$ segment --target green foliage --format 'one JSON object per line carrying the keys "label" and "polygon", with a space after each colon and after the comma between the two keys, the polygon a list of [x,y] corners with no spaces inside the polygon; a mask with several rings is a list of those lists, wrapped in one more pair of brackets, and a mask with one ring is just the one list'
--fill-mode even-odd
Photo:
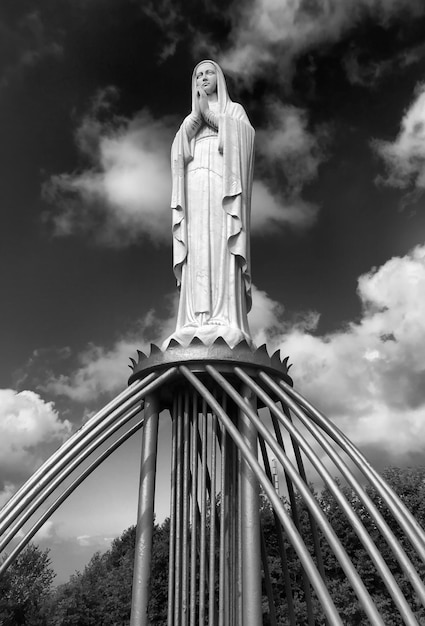
{"label": "green foliage", "polygon": [[[387,626],[398,626],[404,623],[374,564],[337,501],[327,488],[319,494],[315,494],[331,525],[364,582]],[[348,626],[369,623],[347,578],[323,534],[318,530],[327,586],[344,623]],[[419,624],[425,624],[425,609],[421,606],[409,581],[388,545],[356,494],[349,487],[340,487],[351,508],[362,522],[403,592]],[[384,478],[412,512],[420,524],[425,528],[425,468],[413,469],[390,468],[384,472]],[[274,589],[279,626],[289,624],[287,599],[282,576],[283,567],[277,548],[275,527],[271,510],[265,516],[263,507],[262,519],[268,554],[270,574]],[[307,624],[307,604],[301,568],[297,557],[285,538],[286,549],[297,623]],[[425,579],[425,567],[418,557],[381,498],[372,487],[368,487],[367,492],[401,544],[423,580]],[[304,502],[297,496],[296,508],[300,524],[299,530],[313,558],[317,562],[313,545],[311,524]],[[327,623],[313,593],[314,624],[321,625]]]}
{"label": "green foliage", "polygon": [[17,626],[23,624],[30,626],[43,626],[49,623],[46,616],[46,605],[55,575],[50,566],[49,550],[42,550],[31,543],[21,554],[0,579],[0,625],[5,626]]}
{"label": "green foliage", "polygon": [[[68,583],[59,586],[52,598],[48,622],[54,626],[121,626],[129,623],[130,615],[133,567],[136,530],[134,526],[128,529],[118,538],[114,540],[110,549],[103,554],[96,553],[82,572],[74,574]],[[167,604],[169,523],[167,519],[162,526],[154,526],[149,613],[151,624],[166,624],[166,614]]]}
{"label": "green foliage", "polygon": [[[50,592],[53,574],[49,566],[48,552],[43,552],[33,545],[28,548],[0,581],[0,626],[27,624],[36,626],[123,626],[129,624],[135,537],[135,527],[131,527],[113,542],[107,553],[94,555],[82,573],[76,572],[67,583]],[[268,556],[268,562],[278,626],[289,624],[288,594],[283,574],[286,570],[289,574],[293,609],[297,624],[308,624],[308,605],[311,604],[312,623],[321,626],[326,623],[321,606],[312,589],[310,601],[304,574],[298,556],[283,532],[281,537],[285,550],[287,562],[282,563],[275,517],[267,499],[262,495],[260,511],[261,524]],[[313,493],[372,596],[387,626],[400,626],[403,622],[371,559],[341,508],[329,490],[325,489],[319,494]],[[322,532],[316,529],[327,587],[346,626],[351,626],[369,623],[347,578]],[[154,526],[149,611],[150,623],[160,626],[167,624],[168,562],[170,524],[168,518],[163,524]],[[425,609],[420,606],[409,581],[357,495],[349,487],[339,487],[355,514],[362,522],[400,586],[414,612],[419,624],[425,625]],[[384,477],[415,516],[419,524],[425,527],[425,468],[413,469],[390,468],[384,472]],[[373,488],[368,487],[367,492],[398,539],[421,576],[425,580],[425,568],[400,530],[382,499]],[[319,565],[314,545],[311,518],[303,500],[296,492],[294,506],[299,530],[315,562]],[[269,607],[264,586],[263,593],[263,610],[264,626],[270,624]],[[284,503],[289,514],[295,514],[290,504],[286,499]]]}

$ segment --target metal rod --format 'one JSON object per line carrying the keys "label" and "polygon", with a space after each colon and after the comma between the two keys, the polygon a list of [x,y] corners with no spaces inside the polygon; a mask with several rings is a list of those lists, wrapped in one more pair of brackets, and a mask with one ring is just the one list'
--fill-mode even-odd
{"label": "metal rod", "polygon": [[[243,574],[243,558],[242,535],[242,491],[238,480],[237,499],[237,574],[237,585],[236,589],[237,595],[237,611],[238,617],[237,626],[243,626],[243,590],[242,586]],[[239,471],[239,477],[243,460],[239,450],[237,450],[237,460]]]}
{"label": "metal rod", "polygon": [[40,477],[45,475],[48,470],[56,464],[56,461],[64,455],[66,451],[74,447],[77,441],[82,437],[96,425],[125,401],[151,381],[156,375],[152,374],[142,381],[137,381],[124,390],[84,424],[57,450],[52,454],[46,462],[42,464],[0,510],[0,533],[3,532],[3,522],[7,520],[10,512],[15,506],[16,502],[23,501],[24,497],[30,492],[37,483]]}
{"label": "metal rod", "polygon": [[191,566],[190,589],[190,626],[196,626],[196,585],[197,563],[197,532],[198,510],[198,418],[197,402],[198,397],[195,391],[193,391],[192,400],[192,453],[191,457],[192,465],[192,485],[191,492],[192,500],[191,519],[192,523],[191,534]]}
{"label": "metal rod", "polygon": [[182,553],[182,480],[183,440],[182,392],[178,394],[177,409],[177,461],[176,484],[176,536],[175,540],[176,544],[175,569],[175,586],[174,590],[175,596],[175,601],[174,614],[175,626],[180,626],[181,600],[181,591],[182,579],[181,575]]}
{"label": "metal rod", "polygon": [[[323,579],[326,579],[325,571],[323,561],[319,535],[318,536],[317,524],[309,509],[308,512],[309,521],[313,539],[314,553],[315,554],[318,567]],[[298,444],[294,437],[290,435],[292,445],[296,461],[300,475],[306,484],[308,484],[308,482],[300,449]],[[281,403],[282,410],[285,414],[288,420],[292,422],[290,411],[285,403]],[[277,428],[280,433],[280,428],[275,416],[272,413],[272,419],[275,429]]]}
{"label": "metal rod", "polygon": [[269,568],[268,564],[267,553],[267,549],[262,525],[260,523],[261,541],[261,554],[264,576],[265,583],[266,593],[268,599],[269,611],[269,617],[271,626],[278,626],[276,612],[275,603]]}
{"label": "metal rod", "polygon": [[[306,602],[307,618],[307,622],[308,626],[314,626],[315,624],[314,612],[312,596],[310,582],[306,572],[302,568],[302,576],[305,604]],[[295,525],[301,536],[303,535],[298,510],[298,504],[296,499],[292,482],[286,470],[284,470],[285,479],[288,491],[289,500],[291,507],[291,512]],[[270,412],[271,418],[274,429],[277,442],[285,455],[286,451],[279,423],[273,413],[274,412]],[[318,567],[320,573],[323,579],[325,579],[322,570]],[[308,513],[310,522],[311,524],[311,514],[309,508]],[[296,458],[298,468],[300,467],[299,458]],[[307,482],[302,474],[301,477],[307,485]]]}
{"label": "metal rod", "polygon": [[[255,412],[246,404],[237,392],[211,365],[205,367],[216,381],[220,383],[229,395],[247,414],[288,473],[292,481],[296,486],[306,504],[312,511],[316,520],[320,526],[360,600],[369,618],[373,624],[383,625],[382,620],[363,582],[330,524],[316,500],[311,493],[308,487],[300,477],[297,471],[281,448]],[[235,366],[234,371],[246,384],[250,385],[257,395],[277,416],[279,420],[283,422],[288,432],[293,432],[306,451],[309,447],[292,424],[288,421],[286,417],[273,403],[267,394],[263,393],[261,388],[257,385],[239,368]],[[311,574],[307,572],[310,582],[315,586]],[[360,525],[357,516],[354,524]],[[313,458],[314,462],[322,469],[320,464]],[[328,478],[327,472],[323,471],[324,477]],[[319,573],[320,581],[324,582]],[[273,486],[273,494],[276,496]],[[270,483],[266,486],[271,487]]]}
{"label": "metal rod", "polygon": [[182,556],[182,603],[181,626],[186,626],[188,622],[189,611],[188,606],[188,599],[189,595],[188,590],[188,576],[189,572],[188,567],[188,560],[189,556],[188,545],[189,517],[189,484],[190,478],[189,474],[190,436],[189,405],[189,395],[187,390],[185,394],[184,404],[183,443],[184,458],[183,463],[183,535],[182,539],[183,543]]}
{"label": "metal rod", "polygon": [[[237,626],[236,617],[237,603],[236,601],[237,587],[236,579],[237,573],[236,559],[237,555],[237,515],[235,515],[235,504],[238,500],[237,462],[236,447],[233,441],[230,441],[229,449],[230,453],[229,473],[230,477],[228,485],[228,509],[229,531],[229,581],[228,585],[230,598],[229,604],[230,620],[230,624]],[[232,411],[233,423],[236,423],[237,417],[233,409]]]}
{"label": "metal rod", "polygon": [[209,624],[214,625],[215,623],[215,553],[216,531],[216,449],[217,427],[217,418],[213,413],[211,416],[211,428],[212,432],[211,437],[211,478],[210,501],[210,547],[209,551],[210,555],[209,572]]}
{"label": "metal rod", "polygon": [[201,513],[200,536],[200,567],[199,590],[199,624],[205,624],[205,591],[206,569],[206,532],[207,510],[207,490],[206,486],[207,466],[207,415],[206,406],[204,400],[202,414],[202,453],[201,476]]}
{"label": "metal rod", "polygon": [[225,609],[225,575],[226,565],[225,561],[226,541],[226,525],[225,492],[227,487],[226,484],[227,462],[227,434],[223,424],[221,424],[221,492],[220,515],[220,537],[219,560],[219,626],[224,626],[226,614]]}
{"label": "metal rod", "polygon": [[405,533],[415,549],[419,557],[425,562],[425,533],[415,518],[409,510],[379,474],[370,464],[365,457],[350,440],[346,437],[344,433],[323,414],[319,411],[298,392],[282,381],[280,381],[280,386],[305,409],[313,420],[337,443],[341,446],[349,457],[367,478],[377,491],[386,501],[391,513]]}
{"label": "metal rod", "polygon": [[54,513],[60,506],[88,476],[116,450],[123,444],[143,426],[144,420],[142,419],[130,428],[97,457],[83,472],[68,485],[64,491],[49,507],[25,535],[18,545],[14,549],[1,564],[0,569],[0,577],[16,559],[37,532]]}
{"label": "metal rod", "polygon": [[156,471],[159,411],[158,394],[150,394],[146,396],[144,413],[145,423],[142,440],[138,516],[136,529],[135,552],[133,576],[132,596],[130,626],[148,626],[148,608],[153,536]]}
{"label": "metal rod", "polygon": [[[240,482],[241,486],[242,558],[243,626],[258,626],[262,620],[261,566],[260,522],[259,515],[259,489],[257,480],[251,468],[245,459],[241,459]],[[239,410],[239,427],[243,440],[254,456],[257,457],[257,431],[243,411]],[[244,385],[241,391],[241,396],[246,403],[251,406],[252,410],[256,410],[256,397],[248,386]]]}
{"label": "metal rod", "polygon": [[172,415],[171,413],[172,423],[172,446],[171,469],[171,482],[170,505],[170,533],[169,556],[169,568],[168,591],[168,614],[167,625],[172,626],[174,617],[174,603],[175,562],[175,540],[176,530],[175,526],[176,522],[176,488],[177,466],[177,399],[176,395],[173,400]]}
{"label": "metal rod", "polygon": [[[368,534],[365,528],[340,491],[338,486],[309,444],[293,424],[262,389],[259,385],[249,378],[240,368],[236,367],[235,372],[243,381],[250,385],[255,392],[265,403],[285,427],[288,432],[293,435],[311,463],[323,480],[349,520],[353,529],[369,554],[383,581],[406,623],[412,626],[418,624],[405,598],[397,584],[386,563]],[[328,536],[328,540],[334,543],[332,547],[355,591],[361,594],[361,600],[366,611],[371,611],[370,620],[373,613],[377,615],[376,608],[357,572],[348,558],[342,545],[332,530],[332,534]],[[323,530],[326,530],[320,521],[326,520],[326,527],[330,527],[315,499],[313,499],[317,507],[312,507],[312,511]],[[287,403],[291,410],[298,416],[301,410],[292,399],[287,398]],[[265,429],[268,433],[265,437],[271,447],[275,444],[272,438],[273,445],[267,438],[270,432]],[[309,493],[303,481],[302,484],[304,493]],[[259,427],[263,433],[263,425],[259,422]],[[303,493],[303,499],[307,501]]]}
{"label": "metal rod", "polygon": [[[425,606],[425,587],[416,570],[397,539],[394,535],[381,514],[368,495],[352,473],[344,461],[329,443],[323,435],[317,425],[306,416],[301,413],[298,416],[300,420],[322,447],[354,491],[367,510],[399,562],[403,570],[420,598],[423,605]],[[282,393],[279,387],[266,375],[264,379],[276,393]]]}
{"label": "metal rod", "polygon": [[[282,571],[284,582],[285,591],[288,607],[288,618],[291,626],[296,626],[296,620],[293,601],[293,594],[291,581],[290,577],[288,560],[281,525],[274,509],[272,509],[275,523],[275,530],[277,537],[279,551],[282,567]],[[263,462],[268,479],[273,482],[272,474],[265,442],[263,438],[260,435],[259,439]]]}
{"label": "metal rod", "polygon": [[46,499],[64,482],[66,478],[94,452],[107,439],[134,417],[140,410],[140,406],[136,406],[122,416],[119,420],[112,423],[109,427],[107,423],[104,431],[97,434],[97,438],[84,448],[76,458],[70,461],[68,465],[54,478],[41,494],[35,496],[31,504],[14,523],[7,533],[5,533],[0,543],[0,551],[4,550],[28,520],[41,506]]}
{"label": "metal rod", "polygon": [[[179,370],[193,386],[206,400],[211,408],[215,411],[226,430],[239,449],[244,458],[249,462],[250,466],[276,511],[289,539],[298,555],[302,564],[306,569],[320,601],[324,611],[333,626],[342,626],[342,622],[340,617],[329,593],[306,547],[293,523],[262,468],[241,437],[238,431],[226,413],[201,381],[185,366],[180,366]],[[378,623],[383,626],[383,622],[379,619]]]}
{"label": "metal rod", "polygon": [[[22,499],[18,500],[15,506],[8,514],[0,528],[0,533],[4,533],[17,517],[26,509],[23,519],[27,520],[35,509],[40,503],[46,499],[47,495],[41,496],[39,501],[36,497],[44,492],[50,493],[52,490],[49,485],[58,478],[59,473],[76,457],[80,454],[84,454],[84,448],[92,441],[116,419],[133,407],[136,403],[140,403],[146,394],[158,387],[164,382],[175,375],[176,368],[172,368],[152,382],[141,389],[133,390],[133,394],[100,423],[93,424],[91,428],[84,428],[84,432],[77,438],[79,431],[68,441],[73,440],[74,444],[70,450],[64,450],[64,454],[59,456],[56,463],[45,473],[39,479]],[[4,537],[0,551],[5,547],[12,537],[20,528],[24,522],[18,522],[17,530],[11,531]],[[33,483],[32,477],[28,482]],[[60,450],[64,449],[65,443]]]}

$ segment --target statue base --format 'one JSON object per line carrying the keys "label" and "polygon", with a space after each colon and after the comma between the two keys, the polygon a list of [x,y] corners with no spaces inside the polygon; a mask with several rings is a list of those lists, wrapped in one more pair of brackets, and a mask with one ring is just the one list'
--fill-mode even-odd
{"label": "statue base", "polygon": [[207,324],[209,323],[198,326],[193,325],[188,325],[178,329],[161,344],[161,348],[164,352],[173,340],[185,347],[189,346],[194,339],[199,340],[206,346],[212,345],[218,339],[223,339],[230,348],[236,347],[240,342],[245,341],[251,348],[255,347],[249,334],[238,328],[216,324]]}
{"label": "statue base", "polygon": [[[229,380],[236,380],[234,373],[235,368],[242,368],[257,380],[260,372],[267,372],[276,380],[283,380],[292,387],[293,383],[288,373],[289,368],[288,357],[282,360],[279,349],[270,357],[265,344],[258,348],[254,348],[244,340],[232,347],[221,337],[217,338],[213,343],[207,345],[196,337],[186,346],[173,339],[169,340],[167,350],[162,350],[152,343],[149,356],[138,350],[138,363],[133,358],[130,366],[133,372],[128,381],[130,385],[137,380],[141,380],[153,372],[160,374],[174,367],[185,366],[203,379],[208,365],[212,365]],[[162,394],[162,401],[164,408],[170,404],[173,395],[182,382],[181,376],[177,376],[176,381],[167,385],[167,389]]]}

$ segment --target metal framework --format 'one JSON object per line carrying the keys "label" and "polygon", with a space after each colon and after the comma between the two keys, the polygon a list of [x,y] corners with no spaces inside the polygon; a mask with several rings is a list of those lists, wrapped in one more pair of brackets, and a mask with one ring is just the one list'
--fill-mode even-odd
{"label": "metal framework", "polygon": [[[51,514],[98,465],[143,425],[139,500],[132,598],[131,626],[147,626],[159,418],[172,417],[168,626],[192,626],[211,623],[220,626],[257,626],[263,622],[262,583],[268,597],[267,623],[277,625],[279,602],[273,588],[259,513],[261,501],[267,501],[273,514],[277,547],[284,581],[285,623],[297,625],[295,598],[302,594],[309,624],[315,624],[318,605],[327,623],[335,626],[344,623],[328,587],[322,547],[326,542],[363,610],[366,624],[380,625],[384,623],[367,583],[350,559],[308,482],[316,478],[328,489],[363,546],[403,623],[410,625],[419,624],[401,586],[369,534],[365,520],[354,511],[344,494],[342,483],[349,486],[397,562],[419,601],[425,608],[425,584],[404,548],[406,540],[413,546],[417,558],[425,564],[425,533],[404,505],[346,436],[292,387],[286,358],[282,363],[277,354],[270,358],[264,346],[253,352],[245,342],[232,350],[221,340],[209,347],[194,341],[188,350],[176,343],[163,352],[153,345],[149,358],[139,352],[139,363],[134,362],[129,387],[81,428],[34,475],[3,508],[0,514],[0,550],[5,550],[24,527],[25,534],[0,567],[1,575]],[[289,552],[295,552],[302,572],[302,590],[296,590],[288,568]],[[391,514],[391,528],[365,489],[371,484]],[[308,533],[298,517],[300,500],[308,513]],[[87,466],[84,462],[110,438],[114,441]],[[60,493],[47,509],[42,507],[53,492]],[[282,478],[282,495],[276,490],[276,474]],[[141,410],[144,416],[135,423],[134,418]]]}

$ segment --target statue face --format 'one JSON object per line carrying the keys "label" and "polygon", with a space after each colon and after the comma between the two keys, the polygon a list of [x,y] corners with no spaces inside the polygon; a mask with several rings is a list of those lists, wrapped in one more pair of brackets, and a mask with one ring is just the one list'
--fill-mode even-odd
{"label": "statue face", "polygon": [[217,82],[216,67],[211,63],[207,62],[202,64],[197,68],[196,77],[196,85],[204,88],[208,96],[216,92],[217,88]]}

